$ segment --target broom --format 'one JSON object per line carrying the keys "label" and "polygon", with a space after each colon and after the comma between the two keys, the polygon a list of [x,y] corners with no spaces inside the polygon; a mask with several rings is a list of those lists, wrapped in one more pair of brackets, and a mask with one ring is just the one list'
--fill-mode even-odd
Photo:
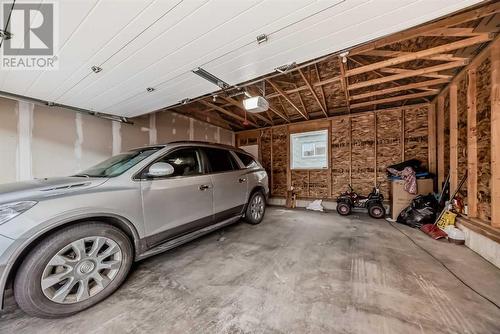
{"label": "broom", "polygon": [[[420,230],[431,237],[436,240],[443,238],[447,236],[447,234],[438,227],[437,224],[439,222],[443,215],[446,211],[446,206],[445,206],[438,217],[437,218],[434,224],[426,224],[421,227]],[[467,171],[466,171],[457,188],[454,192],[452,196],[450,198],[450,202],[452,202],[458,193],[465,182],[467,178]]]}

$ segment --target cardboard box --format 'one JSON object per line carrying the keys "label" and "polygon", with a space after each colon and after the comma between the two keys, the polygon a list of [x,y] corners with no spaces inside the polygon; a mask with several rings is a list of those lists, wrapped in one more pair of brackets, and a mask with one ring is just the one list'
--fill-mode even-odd
{"label": "cardboard box", "polygon": [[396,219],[401,211],[410,205],[413,199],[419,194],[426,195],[434,192],[433,186],[434,184],[433,179],[417,179],[417,194],[413,195],[409,193],[404,190],[404,180],[396,180],[391,182],[391,218]]}

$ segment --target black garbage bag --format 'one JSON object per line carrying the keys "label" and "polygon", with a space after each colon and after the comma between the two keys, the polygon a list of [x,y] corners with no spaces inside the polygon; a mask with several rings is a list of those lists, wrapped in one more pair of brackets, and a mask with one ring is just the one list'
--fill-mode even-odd
{"label": "black garbage bag", "polygon": [[419,195],[414,198],[411,204],[411,206],[418,209],[426,207],[432,208],[432,209],[436,210],[438,206],[438,202],[434,195],[433,194],[430,194],[426,195]]}
{"label": "black garbage bag", "polygon": [[431,194],[425,196],[419,195],[412,201],[411,205],[406,208],[398,215],[397,222],[403,224],[410,226],[414,228],[419,228],[425,224],[432,224],[435,222],[437,210],[437,202],[435,197]]}

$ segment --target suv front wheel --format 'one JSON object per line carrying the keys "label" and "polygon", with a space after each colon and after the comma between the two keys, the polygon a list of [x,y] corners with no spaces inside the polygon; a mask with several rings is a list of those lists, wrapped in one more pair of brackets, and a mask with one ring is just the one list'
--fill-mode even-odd
{"label": "suv front wheel", "polygon": [[14,297],[20,308],[30,315],[45,318],[54,318],[68,316],[74,314],[98,303],[114,292],[125,279],[130,269],[133,259],[133,251],[131,243],[126,234],[116,227],[98,222],[87,222],[65,228],[47,237],[32,250],[23,261],[16,275],[14,283]]}

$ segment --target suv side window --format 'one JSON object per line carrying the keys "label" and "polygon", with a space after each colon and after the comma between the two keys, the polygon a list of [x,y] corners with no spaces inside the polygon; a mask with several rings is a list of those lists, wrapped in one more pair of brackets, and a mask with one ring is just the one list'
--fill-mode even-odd
{"label": "suv side window", "polygon": [[207,159],[209,163],[210,173],[217,173],[231,171],[240,169],[236,161],[229,151],[227,150],[215,148],[203,148]]}
{"label": "suv side window", "polygon": [[198,149],[194,148],[182,148],[168,154],[155,162],[164,162],[168,163],[174,167],[174,173],[168,177],[183,176],[187,176],[198,175],[203,174],[203,170],[200,161],[200,157]]}
{"label": "suv side window", "polygon": [[258,166],[255,160],[251,155],[242,153],[240,152],[235,152],[238,157],[242,162],[245,166],[247,168],[252,168]]}

